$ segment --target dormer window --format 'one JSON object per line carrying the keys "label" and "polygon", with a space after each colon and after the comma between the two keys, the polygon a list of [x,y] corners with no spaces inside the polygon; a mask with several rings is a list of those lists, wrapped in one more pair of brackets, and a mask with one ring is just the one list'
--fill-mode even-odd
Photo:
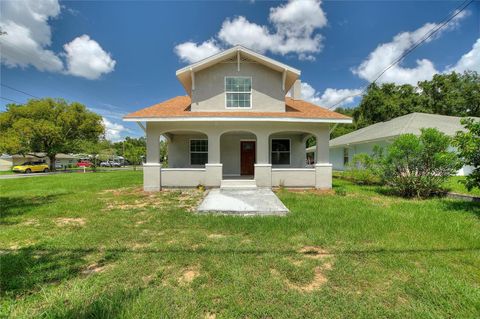
{"label": "dormer window", "polygon": [[252,92],[252,77],[225,77],[226,106],[226,108],[251,108],[252,106],[251,100]]}

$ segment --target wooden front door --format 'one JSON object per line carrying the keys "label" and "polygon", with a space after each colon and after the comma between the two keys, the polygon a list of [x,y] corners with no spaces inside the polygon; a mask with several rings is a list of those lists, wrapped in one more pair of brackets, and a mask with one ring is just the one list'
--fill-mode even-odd
{"label": "wooden front door", "polygon": [[241,146],[240,144],[241,150],[241,175],[254,175],[255,152],[256,147],[255,146],[255,141],[241,141]]}

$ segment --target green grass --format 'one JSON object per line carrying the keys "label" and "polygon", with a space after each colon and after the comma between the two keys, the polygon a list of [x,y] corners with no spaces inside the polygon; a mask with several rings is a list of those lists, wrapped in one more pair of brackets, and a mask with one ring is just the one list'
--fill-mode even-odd
{"label": "green grass", "polygon": [[0,171],[0,175],[10,175],[15,173],[12,171]]}
{"label": "green grass", "polygon": [[460,183],[465,180],[465,177],[461,176],[455,176],[450,178],[448,182],[446,183],[445,187],[451,191],[457,193],[466,194],[476,196],[480,196],[480,189],[478,188],[473,188],[472,190],[468,191],[463,183]]}
{"label": "green grass", "polygon": [[70,174],[0,181],[1,215],[0,249],[1,275],[0,310],[5,317],[86,318],[122,317],[128,318],[375,318],[478,318],[480,313],[480,204],[449,199],[409,200],[387,196],[382,188],[356,186],[341,180],[334,180],[335,189],[342,189],[345,196],[326,193],[280,191],[278,195],[292,212],[286,217],[267,217],[199,216],[188,211],[203,195],[197,191],[170,191],[148,195],[139,190],[142,180],[142,172],[125,171],[99,174]]}

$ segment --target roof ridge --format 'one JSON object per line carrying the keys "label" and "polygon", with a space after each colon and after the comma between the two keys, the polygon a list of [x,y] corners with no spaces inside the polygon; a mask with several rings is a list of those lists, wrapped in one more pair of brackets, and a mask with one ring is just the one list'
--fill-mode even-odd
{"label": "roof ridge", "polygon": [[409,127],[415,117],[417,117],[418,112],[413,112],[409,114],[405,114],[407,115],[411,115],[408,121],[407,122],[400,131],[401,134],[405,134],[405,133],[407,129],[407,127]]}

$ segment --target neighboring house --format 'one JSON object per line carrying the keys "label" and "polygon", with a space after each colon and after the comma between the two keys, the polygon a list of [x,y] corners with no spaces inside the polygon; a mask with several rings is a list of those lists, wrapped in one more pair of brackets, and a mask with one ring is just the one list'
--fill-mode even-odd
{"label": "neighboring house", "polygon": [[[377,123],[331,140],[330,143],[330,161],[333,165],[333,170],[344,170],[347,163],[352,159],[355,154],[363,153],[372,154],[374,146],[379,146],[384,148],[391,144],[395,138],[402,134],[409,133],[420,135],[422,128],[435,128],[449,136],[454,136],[457,131],[465,131],[464,127],[460,123],[461,118],[457,117],[422,113],[413,113],[395,118],[389,121]],[[459,170],[458,175],[469,175],[473,167],[465,166]]]}
{"label": "neighboring house", "polygon": [[[338,123],[351,123],[351,118],[300,100],[300,71],[240,46],[239,45],[176,71],[177,77],[189,96],[179,96],[127,115],[123,120],[137,122],[146,131],[147,143],[147,157],[144,166],[144,189],[148,191],[158,190],[162,187],[194,187],[198,185],[212,187],[244,185],[266,187],[274,186],[331,188],[332,166],[329,162],[329,151],[328,144],[330,127]],[[315,165],[306,168],[306,139],[313,134],[317,141],[317,157]],[[161,135],[168,140],[168,167],[161,167],[159,156],[159,144]],[[292,87],[291,98],[286,96]]]}
{"label": "neighboring house", "polygon": [[[0,157],[0,171],[7,171],[11,170],[13,166],[21,165],[26,162],[33,161],[43,161],[49,165],[50,161],[45,153],[34,153],[34,155],[27,155],[13,154],[15,155],[2,154]],[[74,155],[70,154],[64,154],[60,153],[56,155],[56,168],[65,168],[73,166],[78,160]]]}

